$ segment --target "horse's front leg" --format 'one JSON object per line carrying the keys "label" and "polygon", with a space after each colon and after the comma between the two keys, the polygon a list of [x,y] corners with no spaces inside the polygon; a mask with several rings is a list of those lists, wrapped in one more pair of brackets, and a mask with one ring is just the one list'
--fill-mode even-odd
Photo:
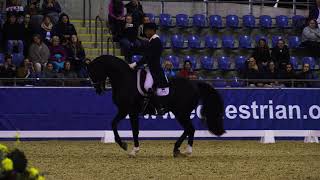
{"label": "horse's front leg", "polygon": [[127,147],[128,147],[127,143],[123,142],[122,141],[120,136],[119,135],[118,131],[117,126],[120,121],[125,118],[127,114],[123,112],[119,111],[117,115],[114,118],[112,122],[112,129],[114,133],[115,141],[120,147],[126,151],[127,151]]}
{"label": "horse's front leg", "polygon": [[139,145],[139,138],[138,140],[139,132],[139,122],[138,115],[136,114],[130,114],[130,120],[132,128],[132,132],[134,141],[134,146],[132,150],[129,154],[129,156],[133,157],[137,156],[136,155],[139,151],[140,150]]}

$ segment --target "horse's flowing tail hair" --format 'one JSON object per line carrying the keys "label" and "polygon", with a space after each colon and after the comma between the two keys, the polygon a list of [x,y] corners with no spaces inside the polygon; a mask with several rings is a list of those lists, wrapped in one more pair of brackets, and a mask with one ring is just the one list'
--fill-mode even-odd
{"label": "horse's flowing tail hair", "polygon": [[198,82],[198,86],[200,93],[201,100],[203,105],[201,113],[204,119],[203,118],[203,123],[207,126],[209,131],[215,135],[220,136],[224,134],[225,133],[224,126],[223,118],[224,114],[224,104],[222,99],[219,93],[212,87],[208,84],[203,82]]}

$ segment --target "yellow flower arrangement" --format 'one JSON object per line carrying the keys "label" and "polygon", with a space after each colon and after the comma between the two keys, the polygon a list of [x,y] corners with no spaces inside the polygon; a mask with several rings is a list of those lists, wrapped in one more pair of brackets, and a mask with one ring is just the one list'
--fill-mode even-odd
{"label": "yellow flower arrangement", "polygon": [[1,163],[4,170],[5,171],[9,171],[13,170],[13,163],[11,159],[7,158],[3,159]]}
{"label": "yellow flower arrangement", "polygon": [[42,176],[38,176],[37,180],[44,180],[46,179]]}
{"label": "yellow flower arrangement", "polygon": [[31,167],[33,168],[29,168],[28,171],[30,173],[30,177],[33,178],[34,178],[39,175],[39,171],[35,168]]}
{"label": "yellow flower arrangement", "polygon": [[7,147],[8,146],[2,145],[4,144],[0,144],[0,151],[5,152],[3,153],[8,153],[9,151]]}

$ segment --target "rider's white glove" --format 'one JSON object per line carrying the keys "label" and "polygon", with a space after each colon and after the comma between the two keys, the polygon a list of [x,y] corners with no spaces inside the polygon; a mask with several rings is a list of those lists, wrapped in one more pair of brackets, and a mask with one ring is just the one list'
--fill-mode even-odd
{"label": "rider's white glove", "polygon": [[129,63],[129,67],[132,69],[134,69],[137,65],[137,63],[135,62],[130,64]]}

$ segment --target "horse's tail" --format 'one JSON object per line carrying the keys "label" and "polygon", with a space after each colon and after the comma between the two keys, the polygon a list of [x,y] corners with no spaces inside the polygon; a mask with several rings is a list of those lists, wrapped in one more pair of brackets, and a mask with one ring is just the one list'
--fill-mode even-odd
{"label": "horse's tail", "polygon": [[219,93],[212,87],[208,84],[203,82],[200,82],[197,84],[200,92],[200,95],[202,102],[203,105],[201,113],[203,117],[202,122],[207,126],[209,131],[215,135],[220,136],[225,133],[224,126],[223,118],[224,114],[224,104],[222,99]]}

